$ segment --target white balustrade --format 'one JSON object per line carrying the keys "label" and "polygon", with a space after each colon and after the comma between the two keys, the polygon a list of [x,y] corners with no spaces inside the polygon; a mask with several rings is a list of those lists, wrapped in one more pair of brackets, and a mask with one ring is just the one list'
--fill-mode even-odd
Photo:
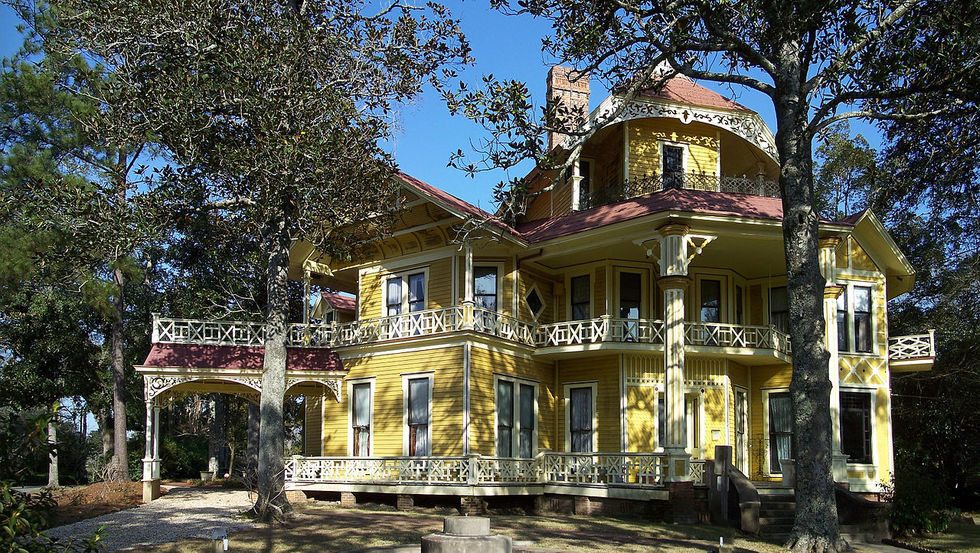
{"label": "white balustrade", "polygon": [[592,454],[564,453],[550,453],[543,454],[543,480],[550,483],[587,484],[659,485],[663,484],[667,469],[666,458],[663,454],[643,453],[596,453]]}
{"label": "white balustrade", "polygon": [[468,482],[470,469],[469,459],[462,457],[293,457],[286,460],[285,476],[288,481],[297,482],[374,483],[404,484],[411,483],[442,484],[459,484]]}
{"label": "white balustrade", "polygon": [[474,331],[488,334],[528,345],[534,345],[535,325],[522,321],[517,318],[483,308],[478,307],[474,309]]}
{"label": "white balustrade", "polygon": [[619,319],[603,317],[593,319],[569,321],[541,325],[537,328],[535,343],[538,347],[550,347],[580,345],[603,342],[612,342],[664,344],[663,322],[658,320],[636,319]]}
{"label": "white balustrade", "polygon": [[935,340],[934,331],[930,330],[927,334],[889,337],[888,358],[893,361],[935,358]]}
{"label": "white balustrade", "polygon": [[720,323],[686,322],[685,327],[685,345],[761,349],[771,349],[786,354],[791,352],[789,336],[771,326],[743,325],[736,325]]}
{"label": "white balustrade", "polygon": [[689,463],[690,479],[696,485],[700,486],[706,484],[706,461],[702,460],[691,460]]}

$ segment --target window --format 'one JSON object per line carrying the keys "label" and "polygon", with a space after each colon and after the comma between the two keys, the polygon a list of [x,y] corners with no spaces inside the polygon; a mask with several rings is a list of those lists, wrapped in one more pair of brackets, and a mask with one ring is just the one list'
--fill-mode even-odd
{"label": "window", "polygon": [[854,339],[855,349],[857,352],[868,353],[872,352],[872,323],[871,314],[872,310],[871,303],[871,288],[854,286],[853,291],[854,325]]}
{"label": "window", "polygon": [[582,387],[573,387],[569,389],[569,436],[570,440],[569,451],[579,453],[593,453],[594,434],[593,423],[594,419],[593,390],[592,385]]}
{"label": "window", "polygon": [[351,388],[351,421],[353,446],[352,451],[352,456],[370,456],[371,412],[371,384],[366,382],[353,384]]}
{"label": "window", "polygon": [[735,288],[735,323],[739,325],[745,324],[744,305],[744,287],[736,285]]}
{"label": "window", "polygon": [[497,292],[498,272],[497,267],[491,266],[479,266],[474,268],[473,284],[475,305],[480,307],[496,313],[498,309],[498,296]]}
{"label": "window", "polygon": [[721,281],[705,279],[700,282],[700,318],[701,322],[714,323],[719,323],[721,314]]}
{"label": "window", "polygon": [[426,298],[426,273],[421,271],[390,276],[386,281],[385,290],[385,307],[384,316],[395,316],[407,312],[415,312],[424,310]]}
{"label": "window", "polygon": [[841,413],[841,451],[848,456],[848,461],[854,463],[872,464],[873,460],[872,453],[872,423],[871,394],[864,392],[840,392]]}
{"label": "window", "polygon": [[587,209],[591,207],[591,178],[592,174],[591,167],[591,161],[580,159],[578,163],[579,167],[579,176],[581,176],[579,184],[579,209]]}
{"label": "window", "polygon": [[536,288],[537,287],[532,287],[525,297],[526,303],[535,321],[540,316],[543,311],[545,306],[544,302]]}
{"label": "window", "polygon": [[431,455],[430,433],[431,385],[431,379],[427,377],[407,379],[406,417],[407,421],[407,456],[426,456]]}
{"label": "window", "polygon": [[702,402],[699,392],[685,393],[685,415],[687,447],[687,451],[696,459],[703,459],[704,455],[702,444],[701,424],[702,424],[701,410]]}
{"label": "window", "polygon": [[591,318],[591,302],[590,279],[589,275],[582,275],[571,278],[571,320],[581,320]]}
{"label": "window", "polygon": [[662,147],[662,165],[663,185],[664,189],[676,188],[677,189],[683,188],[684,170],[684,148],[680,146],[664,144]]}
{"label": "window", "polygon": [[497,457],[515,457],[530,458],[534,456],[536,445],[535,434],[536,426],[535,415],[536,389],[534,384],[516,381],[498,377],[496,386],[497,400]]}
{"label": "window", "polygon": [[837,298],[837,310],[836,315],[837,319],[838,347],[838,351],[850,351],[850,343],[848,319],[848,309],[847,292],[846,287]]}
{"label": "window", "polygon": [[769,417],[769,461],[771,474],[781,474],[780,459],[793,459],[792,407],[790,393],[770,393],[768,397]]}
{"label": "window", "polygon": [[781,287],[774,287],[770,289],[769,307],[770,315],[770,324],[782,332],[787,333],[789,330],[789,313],[787,287],[783,286]]}
{"label": "window", "polygon": [[505,380],[498,380],[497,385],[497,457],[513,457],[514,400],[514,382]]}
{"label": "window", "polygon": [[658,439],[657,446],[663,448],[666,441],[666,431],[667,421],[665,395],[661,393],[657,403]]}
{"label": "window", "polygon": [[621,272],[619,277],[620,295],[620,300],[619,317],[623,319],[640,319],[641,293],[642,287],[640,274],[631,272]]}

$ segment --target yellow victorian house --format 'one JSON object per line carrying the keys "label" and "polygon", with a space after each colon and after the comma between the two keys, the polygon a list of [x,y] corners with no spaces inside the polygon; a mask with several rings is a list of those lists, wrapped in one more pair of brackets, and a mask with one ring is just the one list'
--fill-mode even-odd
{"label": "yellow victorian house", "polygon": [[[467,510],[521,497],[560,507],[638,502],[664,505],[703,500],[706,474],[724,472],[739,480],[740,498],[775,487],[792,473],[793,435],[789,389],[792,364],[776,153],[771,132],[755,112],[679,76],[659,92],[645,93],[610,118],[620,98],[608,97],[590,115],[605,124],[587,143],[568,174],[530,173],[524,215],[511,225],[429,184],[402,174],[398,224],[386,237],[364,244],[356,261],[336,263],[302,242],[292,247],[291,277],[326,290],[291,331],[287,392],[306,396],[305,455],[286,460],[288,488],[338,494],[349,504],[362,494],[387,494],[403,506],[422,496],[454,498]],[[863,212],[840,221],[821,221],[820,261],[828,285],[823,299],[831,363],[834,479],[853,492],[878,492],[893,472],[890,374],[930,369],[934,354],[933,335],[888,336],[887,303],[912,289],[915,274],[874,214]],[[138,370],[145,377],[148,427],[167,394],[188,390],[256,394],[260,386],[262,326],[252,323],[155,318],[152,353]],[[556,66],[548,75],[549,99],[588,107],[589,85]],[[148,432],[144,481],[159,479],[157,437]],[[713,464],[718,450],[725,463]]]}

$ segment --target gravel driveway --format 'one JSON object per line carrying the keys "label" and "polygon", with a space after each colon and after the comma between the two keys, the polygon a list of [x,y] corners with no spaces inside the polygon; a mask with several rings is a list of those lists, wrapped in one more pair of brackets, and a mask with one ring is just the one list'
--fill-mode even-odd
{"label": "gravel driveway", "polygon": [[162,498],[145,505],[50,529],[46,533],[53,538],[83,538],[95,532],[101,525],[106,525],[102,535],[107,549],[111,551],[119,551],[140,545],[168,543],[187,538],[210,538],[213,529],[222,528],[230,532],[251,527],[252,523],[248,519],[236,516],[251,507],[247,492],[239,490],[188,488],[173,488]]}

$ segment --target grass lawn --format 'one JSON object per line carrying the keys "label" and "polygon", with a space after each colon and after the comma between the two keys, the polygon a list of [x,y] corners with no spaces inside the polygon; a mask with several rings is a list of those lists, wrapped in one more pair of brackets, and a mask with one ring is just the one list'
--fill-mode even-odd
{"label": "grass lawn", "polygon": [[925,537],[907,538],[902,540],[912,544],[921,545],[934,550],[958,553],[980,553],[980,526],[957,522],[953,522],[946,533]]}
{"label": "grass lawn", "polygon": [[[725,536],[727,543],[734,538],[738,550],[762,553],[781,551],[780,547],[751,538],[738,536],[735,530],[723,527],[675,525],[653,522],[638,518],[502,515],[491,517],[492,531],[513,537],[516,551],[539,552],[590,552],[607,551],[628,552],[669,551],[673,552],[704,551],[717,546],[719,536]],[[442,519],[450,512],[436,513],[432,511],[400,512],[378,507],[362,506],[353,509],[341,508],[335,504],[318,502],[299,506],[289,526],[276,528],[263,527],[230,535],[231,551],[256,552],[318,552],[351,551],[401,545],[418,545],[423,535],[442,530]],[[156,553],[197,553],[205,550],[206,542],[202,540],[190,540],[141,550]]]}

